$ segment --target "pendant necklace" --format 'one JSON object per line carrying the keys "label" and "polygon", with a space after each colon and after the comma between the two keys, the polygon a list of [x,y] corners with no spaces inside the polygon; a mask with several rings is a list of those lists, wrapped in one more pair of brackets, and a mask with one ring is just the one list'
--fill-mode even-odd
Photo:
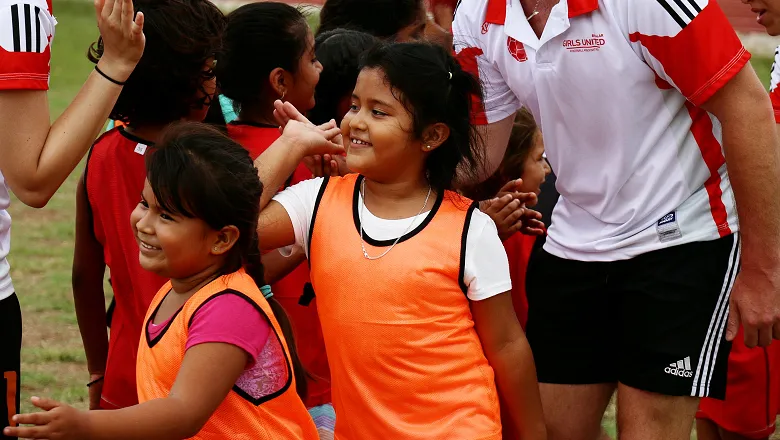
{"label": "pendant necklace", "polygon": [[406,235],[415,223],[420,214],[422,214],[426,207],[430,197],[432,188],[430,186],[423,206],[416,216],[412,220],[410,224],[407,228],[393,243],[390,247],[381,254],[377,256],[370,256],[367,251],[364,242],[363,216],[365,208],[365,178],[361,183],[361,194],[363,203],[360,210],[359,220],[360,222],[360,230],[361,246],[364,257],[369,260],[376,260],[381,258],[388,254],[398,243],[402,237]]}

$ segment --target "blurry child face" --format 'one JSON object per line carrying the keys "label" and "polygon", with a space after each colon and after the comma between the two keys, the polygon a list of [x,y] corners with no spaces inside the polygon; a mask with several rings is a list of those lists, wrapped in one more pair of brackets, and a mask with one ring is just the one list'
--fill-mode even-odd
{"label": "blurry child face", "polygon": [[212,247],[218,240],[217,233],[200,219],[189,218],[182,215],[168,213],[159,206],[148,181],[146,180],[142,194],[142,199],[131,214],[131,226],[139,247],[139,261],[144,269],[164,277],[174,279],[184,279],[200,272],[212,265],[218,257],[211,254]]}
{"label": "blurry child face", "polygon": [[192,121],[201,122],[206,118],[211,102],[214,97],[216,90],[216,79],[213,74],[214,58],[210,58],[203,67],[203,81],[200,89],[197,94],[197,101],[199,104],[194,108],[192,110],[186,119]]}
{"label": "blurry child face", "polygon": [[402,103],[397,100],[386,83],[384,73],[378,69],[365,69],[360,72],[351,101],[351,106],[341,122],[341,129],[343,140],[347,153],[347,164],[350,170],[361,173],[373,180],[383,182],[392,181],[400,177],[402,173],[417,174],[422,173],[424,156],[421,143],[412,139],[411,134],[412,120]]}
{"label": "blurry child face", "polygon": [[756,20],[758,23],[766,28],[768,34],[775,36],[780,35],[780,0],[742,0],[742,2],[751,7],[751,11],[756,14]]}
{"label": "blurry child face", "polygon": [[523,183],[520,190],[523,192],[533,192],[539,195],[541,191],[541,186],[544,182],[547,175],[550,174],[551,170],[544,156],[544,146],[541,133],[538,129],[534,135],[533,144],[527,157],[523,165],[523,171],[522,175]]}
{"label": "blurry child face", "polygon": [[293,78],[294,84],[287,91],[285,95],[285,100],[290,102],[299,110],[303,112],[311,110],[315,104],[315,88],[319,80],[320,74],[323,68],[321,64],[317,59],[314,49],[314,39],[310,30],[307,36],[307,47],[302,57],[299,62],[298,69]]}

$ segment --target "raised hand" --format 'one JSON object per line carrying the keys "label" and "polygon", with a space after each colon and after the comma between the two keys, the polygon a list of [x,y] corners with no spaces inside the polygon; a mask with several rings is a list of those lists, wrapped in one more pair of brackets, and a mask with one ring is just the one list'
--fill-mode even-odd
{"label": "raised hand", "polygon": [[132,0],[94,0],[98,26],[103,43],[103,51],[98,65],[100,69],[113,79],[123,82],[128,78],[139,61],[143,53],[145,45],[145,37],[143,33],[144,16],[142,12],[134,13]]}

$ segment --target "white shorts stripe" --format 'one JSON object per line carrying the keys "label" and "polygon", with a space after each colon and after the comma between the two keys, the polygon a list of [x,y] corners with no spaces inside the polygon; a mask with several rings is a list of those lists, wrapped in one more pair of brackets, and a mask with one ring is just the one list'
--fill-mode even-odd
{"label": "white shorts stripe", "polygon": [[[716,339],[716,345],[714,350],[712,353],[712,367],[710,370],[706,383],[706,391],[705,396],[709,396],[709,390],[715,365],[720,343],[723,337],[723,333],[728,320],[727,318],[730,311],[730,307],[726,307],[726,313],[724,319],[723,318]],[[730,300],[730,295],[732,290],[738,273],[740,269],[741,249],[741,243],[739,240],[739,234],[735,234],[735,239],[738,243],[737,247],[736,266],[734,270],[734,274],[731,279],[730,285],[728,287],[728,294],[727,296]]]}
{"label": "white shorts stripe", "polygon": [[726,321],[731,287],[738,268],[739,248],[739,234],[734,234],[734,241],[732,245],[732,249],[729,255],[729,261],[720,295],[713,313],[699,358],[692,386],[691,395],[697,397],[705,397],[706,393],[706,385],[710,383],[708,379],[714,368],[714,362],[710,365],[710,361],[717,353],[717,349],[713,350],[715,347],[714,340],[715,334],[722,334],[722,322]]}

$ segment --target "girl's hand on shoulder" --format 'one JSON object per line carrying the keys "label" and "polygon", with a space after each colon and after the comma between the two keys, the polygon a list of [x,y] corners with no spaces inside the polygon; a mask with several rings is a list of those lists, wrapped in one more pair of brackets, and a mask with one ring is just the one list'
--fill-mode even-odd
{"label": "girl's hand on shoulder", "polygon": [[134,13],[132,0],[93,0],[97,16],[97,23],[103,42],[103,53],[99,63],[100,69],[115,80],[124,82],[130,75],[139,61],[143,53],[145,45],[145,37],[143,33],[144,16],[142,12]]}
{"label": "girl's hand on shoulder", "polygon": [[64,404],[45,398],[34,397],[30,400],[37,407],[45,411],[31,414],[20,414],[13,417],[13,421],[19,425],[36,425],[29,427],[8,427],[4,429],[3,434],[12,437],[58,440],[66,440],[70,439],[79,440],[87,438],[87,426],[86,413]]}

